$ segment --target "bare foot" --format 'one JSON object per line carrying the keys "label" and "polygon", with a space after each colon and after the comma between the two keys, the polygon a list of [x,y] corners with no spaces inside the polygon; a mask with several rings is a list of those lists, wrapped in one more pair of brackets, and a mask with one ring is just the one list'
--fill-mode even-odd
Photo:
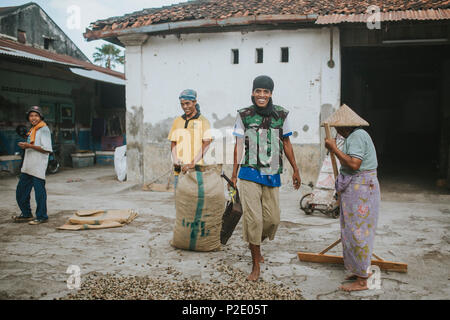
{"label": "bare foot", "polygon": [[367,284],[367,280],[366,279],[358,278],[358,280],[354,282],[343,285],[340,286],[339,289],[347,292],[358,291],[368,290]]}
{"label": "bare foot", "polygon": [[248,276],[247,280],[251,281],[255,281],[259,278],[260,274],[260,261],[262,258],[260,250],[260,245],[249,244],[249,247],[251,251],[252,259],[252,271],[250,275]]}
{"label": "bare foot", "polygon": [[251,274],[247,277],[247,280],[252,281],[257,281],[260,275],[260,269],[259,264],[254,264],[253,267]]}

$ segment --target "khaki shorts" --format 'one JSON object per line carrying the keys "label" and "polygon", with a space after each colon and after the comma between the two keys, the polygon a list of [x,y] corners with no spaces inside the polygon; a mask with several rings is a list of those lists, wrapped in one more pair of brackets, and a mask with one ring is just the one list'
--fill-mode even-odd
{"label": "khaki shorts", "polygon": [[270,187],[246,180],[239,180],[239,190],[243,211],[243,237],[245,241],[255,245],[260,245],[262,241],[266,238],[273,240],[280,221],[279,196],[279,187]]}

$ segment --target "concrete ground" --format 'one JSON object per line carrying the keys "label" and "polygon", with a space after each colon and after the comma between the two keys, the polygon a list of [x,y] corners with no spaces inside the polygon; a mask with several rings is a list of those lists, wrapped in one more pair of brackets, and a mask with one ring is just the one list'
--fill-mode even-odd
{"label": "concrete ground", "polygon": [[[178,250],[170,246],[175,215],[174,200],[172,193],[145,192],[132,184],[116,182],[113,167],[95,167],[84,169],[67,169],[47,178],[49,222],[38,226],[11,223],[11,216],[18,213],[15,197],[16,177],[0,177],[0,299],[51,299],[65,296],[72,291],[67,288],[67,268],[71,265],[78,265],[81,269],[81,282],[84,275],[93,271],[123,275],[171,276],[167,271],[169,266],[189,278],[204,281],[222,276],[213,266],[222,262],[232,265],[246,273],[250,273],[250,253],[241,237],[241,222],[226,247],[220,252],[203,253]],[[317,213],[307,217],[299,208],[301,193],[309,190],[294,191],[287,187],[281,188],[281,200],[282,220],[275,241],[263,243],[262,251],[266,261],[262,270],[262,278],[266,281],[300,289],[306,299],[450,299],[450,194],[431,192],[402,192],[402,188],[389,186],[382,196],[381,210],[375,243],[375,252],[384,259],[408,264],[408,274],[381,271],[381,289],[362,292],[347,293],[337,290],[344,276],[343,266],[299,262],[296,251],[318,252],[339,238],[339,221]],[[83,231],[67,231],[57,230],[75,211],[82,209],[135,209],[140,214],[132,223],[121,228]],[[340,245],[329,253],[341,254]],[[33,196],[31,208],[35,208]]]}

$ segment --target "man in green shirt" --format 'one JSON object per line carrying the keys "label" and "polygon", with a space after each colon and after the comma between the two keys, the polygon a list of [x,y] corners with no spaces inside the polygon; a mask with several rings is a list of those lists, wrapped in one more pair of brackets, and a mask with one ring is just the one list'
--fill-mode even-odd
{"label": "man in green shirt", "polygon": [[[253,81],[252,99],[253,105],[238,111],[233,134],[237,137],[234,152],[234,163],[231,181],[236,186],[237,179],[240,178],[240,194],[243,211],[243,233],[244,241],[248,242],[252,257],[253,266],[251,274],[247,278],[251,281],[256,281],[260,275],[260,263],[264,261],[260,250],[261,242],[267,238],[273,240],[280,221],[279,192],[281,181],[280,175],[283,171],[283,152],[293,169],[293,188],[298,189],[302,183],[290,139],[292,132],[288,119],[289,111],[272,103],[272,94],[274,87],[274,81],[269,76],[259,76]],[[244,161],[241,165],[241,158],[244,153]]]}

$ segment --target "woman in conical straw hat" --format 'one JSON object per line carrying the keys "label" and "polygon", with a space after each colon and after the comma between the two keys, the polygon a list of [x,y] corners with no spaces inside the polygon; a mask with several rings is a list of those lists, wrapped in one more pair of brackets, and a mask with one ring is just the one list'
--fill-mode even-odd
{"label": "woman in conical straw hat", "polygon": [[347,106],[343,106],[325,122],[336,129],[338,133],[346,139],[341,150],[338,148],[334,139],[325,139],[325,147],[335,154],[341,164],[340,172],[336,181],[336,189],[340,196],[340,213],[341,237],[343,249],[343,257],[346,270],[350,273],[346,280],[354,280],[353,282],[342,285],[340,289],[346,291],[368,290],[367,280],[370,276],[371,259],[376,226],[377,226],[380,197],[380,190],[377,175],[377,168],[378,164],[374,145],[370,136],[362,127],[370,125]]}

